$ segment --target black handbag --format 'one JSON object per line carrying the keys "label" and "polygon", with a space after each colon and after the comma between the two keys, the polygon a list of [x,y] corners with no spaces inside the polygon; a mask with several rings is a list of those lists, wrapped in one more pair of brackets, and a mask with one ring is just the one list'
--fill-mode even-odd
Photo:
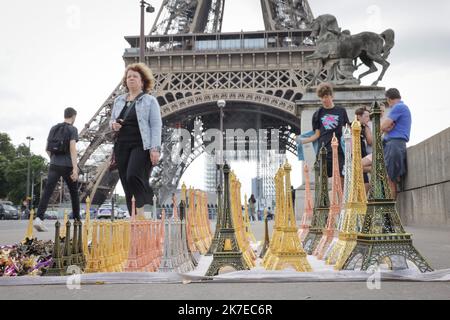
{"label": "black handbag", "polygon": [[[114,132],[114,136],[113,141],[114,139],[114,145],[112,151],[112,153],[109,166],[109,171],[113,171],[118,169],[115,152],[118,135],[118,132]],[[124,122],[132,109],[133,108],[134,108],[137,101],[137,100],[141,98],[145,93],[140,93],[135,99],[126,109],[124,108],[118,118],[119,119],[123,119]]]}

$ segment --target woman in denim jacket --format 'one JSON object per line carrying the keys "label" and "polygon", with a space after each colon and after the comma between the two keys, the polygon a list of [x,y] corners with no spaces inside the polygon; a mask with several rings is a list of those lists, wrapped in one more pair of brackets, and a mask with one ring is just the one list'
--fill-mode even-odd
{"label": "woman in denim jacket", "polygon": [[162,122],[159,103],[153,96],[149,95],[154,86],[155,82],[152,72],[145,64],[139,63],[127,66],[123,80],[123,86],[127,89],[127,93],[116,98],[112,112],[110,126],[117,134],[117,139],[114,150],[120,178],[126,197],[128,209],[131,215],[132,209],[132,198],[134,195],[136,202],[136,213],[138,217],[144,217],[144,204],[152,204],[153,193],[149,184],[149,180],[152,168],[158,164],[160,157]]}

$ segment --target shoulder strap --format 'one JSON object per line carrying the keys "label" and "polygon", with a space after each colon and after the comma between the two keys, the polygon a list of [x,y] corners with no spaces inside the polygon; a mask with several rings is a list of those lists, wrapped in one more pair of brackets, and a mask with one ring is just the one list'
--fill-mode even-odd
{"label": "shoulder strap", "polygon": [[125,121],[133,107],[135,107],[135,105],[137,101],[138,100],[144,95],[146,94],[143,92],[139,94],[131,104],[126,110],[123,115],[123,118],[121,118]]}

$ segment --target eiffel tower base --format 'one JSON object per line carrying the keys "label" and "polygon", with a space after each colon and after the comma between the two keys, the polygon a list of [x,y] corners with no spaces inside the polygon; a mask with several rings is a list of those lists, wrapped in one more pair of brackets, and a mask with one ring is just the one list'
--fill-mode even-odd
{"label": "eiffel tower base", "polygon": [[307,260],[305,255],[299,255],[295,254],[291,255],[287,254],[278,254],[272,258],[265,269],[270,270],[282,270],[290,267],[294,268],[298,272],[311,272],[312,269]]}
{"label": "eiffel tower base", "polygon": [[237,271],[249,270],[245,266],[246,264],[241,253],[230,252],[230,253],[214,253],[214,259],[209,268],[205,276],[210,276],[210,277],[218,275],[220,271],[223,267],[229,266],[233,268]]}
{"label": "eiffel tower base", "polygon": [[172,273],[176,271],[176,267],[175,267],[170,259],[164,259],[161,264],[159,268],[158,272],[163,273]]}
{"label": "eiffel tower base", "polygon": [[228,266],[233,268],[238,271],[248,270],[242,251],[240,251],[235,235],[235,229],[222,229],[220,233],[220,238],[218,241],[218,246],[216,251],[213,255],[213,260],[206,274],[206,276],[212,277],[218,275],[222,268]]}
{"label": "eiffel tower base", "polygon": [[312,255],[318,246],[323,234],[322,230],[316,229],[311,229],[304,241],[303,244],[305,252],[309,255]]}
{"label": "eiffel tower base", "polygon": [[45,274],[45,276],[65,276],[66,274],[66,269],[68,269],[64,267],[62,262],[60,258],[55,258],[57,259],[54,259],[52,267],[48,269],[48,270]]}
{"label": "eiffel tower base", "polygon": [[340,238],[330,253],[326,261],[326,265],[335,265],[334,270],[342,270],[345,263],[353,251],[356,245],[356,236],[344,235],[346,236]]}
{"label": "eiffel tower base", "polygon": [[315,255],[316,256],[318,260],[323,260],[328,249],[332,243],[332,242],[334,238],[334,232],[324,231],[324,233],[319,243],[319,244],[315,250],[313,255]]}
{"label": "eiffel tower base", "polygon": [[331,242],[325,252],[323,258],[322,256],[322,260],[326,260],[325,261],[329,258],[331,253],[336,245],[338,241],[338,238],[333,238]]}
{"label": "eiffel tower base", "polygon": [[[388,265],[391,270],[403,270],[408,269],[407,260],[411,261],[423,273],[434,271],[413,245],[411,237],[407,234],[403,235],[388,235],[376,236],[377,241],[370,237],[359,236],[357,242],[356,246],[344,265],[342,270],[354,270],[358,267],[362,271],[366,271],[373,267],[377,267],[387,261]],[[397,238],[394,240],[391,238]]]}

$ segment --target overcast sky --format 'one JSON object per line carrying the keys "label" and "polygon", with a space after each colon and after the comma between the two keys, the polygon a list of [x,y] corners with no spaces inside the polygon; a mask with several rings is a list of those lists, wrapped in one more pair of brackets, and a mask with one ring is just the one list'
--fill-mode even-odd
{"label": "overcast sky", "polygon": [[[139,0],[48,0],[34,1],[26,0],[3,3],[0,13],[1,46],[0,51],[0,132],[7,132],[16,145],[25,142],[28,135],[35,137],[32,147],[33,153],[45,155],[45,141],[50,127],[61,120],[63,109],[68,106],[75,107],[79,113],[76,125],[80,130],[105,100],[121,79],[124,66],[122,55],[127,45],[123,36],[139,34]],[[413,131],[410,146],[418,143],[450,126],[450,103],[446,94],[449,90],[450,78],[449,60],[450,56],[450,0],[415,1],[359,0],[315,0],[310,2],[314,16],[330,13],[336,16],[341,27],[355,33],[363,31],[384,32],[388,27],[396,31],[396,44],[389,59],[392,64],[380,86],[399,88],[406,103],[410,106],[413,116]],[[259,0],[226,0],[226,5],[223,31],[251,31],[264,29]],[[243,190],[249,194],[248,180],[254,174],[240,166],[237,171],[246,186]],[[192,166],[190,173],[203,171],[201,160]],[[147,16],[147,32],[151,27],[155,14]],[[293,180],[295,186],[300,180],[299,171],[295,170]],[[371,84],[375,78],[364,78],[363,84]],[[158,9],[161,1],[150,1]]]}

